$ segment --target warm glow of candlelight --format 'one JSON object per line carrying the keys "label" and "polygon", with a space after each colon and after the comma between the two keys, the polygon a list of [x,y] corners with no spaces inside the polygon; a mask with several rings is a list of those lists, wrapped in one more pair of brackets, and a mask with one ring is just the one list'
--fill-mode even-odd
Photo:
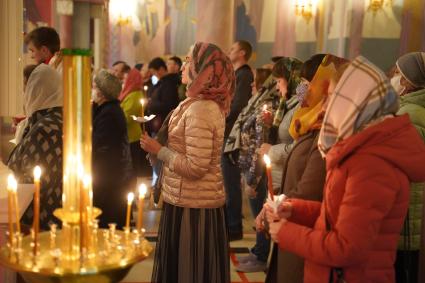
{"label": "warm glow of candlelight", "polygon": [[18,202],[17,195],[17,182],[13,174],[11,178],[8,178],[8,182],[10,181],[10,183],[7,183],[10,185],[10,191],[11,191],[14,203],[13,203],[15,211],[16,222],[17,232],[19,233],[21,232],[20,225],[20,219]]}
{"label": "warm glow of candlelight", "polygon": [[265,163],[268,168],[271,167],[271,161],[269,156],[265,154],[263,157],[263,159]]}
{"label": "warm glow of candlelight", "polygon": [[33,220],[34,242],[33,252],[34,256],[36,256],[38,252],[38,243],[39,225],[40,219],[39,221],[40,209],[40,186],[41,168],[38,166],[36,166],[33,171],[34,177],[35,192],[34,195],[34,215]]}
{"label": "warm glow of candlelight", "polygon": [[9,174],[8,177],[8,185],[7,189],[11,191],[15,190],[13,189],[14,187],[16,192],[17,182],[13,174]]}
{"label": "warm glow of candlelight", "polygon": [[139,199],[142,198],[144,198],[147,192],[147,187],[143,182],[141,185],[140,183],[139,190]]}
{"label": "warm glow of candlelight", "polygon": [[35,182],[40,181],[41,173],[41,168],[39,166],[35,166],[34,171],[33,169],[34,179]]}
{"label": "warm glow of candlelight", "polygon": [[144,91],[147,91],[148,90],[148,86],[144,86]]}
{"label": "warm glow of candlelight", "polygon": [[132,192],[128,194],[127,199],[129,205],[131,205],[134,199],[134,192],[133,194]]}
{"label": "warm glow of candlelight", "polygon": [[86,174],[85,174],[83,178],[83,186],[85,189],[89,189],[91,182],[92,184],[92,179],[90,175]]}
{"label": "warm glow of candlelight", "polygon": [[268,181],[267,184],[268,189],[271,200],[274,200],[273,184],[272,180],[271,167],[271,161],[269,156],[265,154],[263,158],[266,165],[267,181]]}
{"label": "warm glow of candlelight", "polygon": [[143,99],[140,99],[140,103],[142,106],[143,107],[145,103],[145,99],[141,98]]}
{"label": "warm glow of candlelight", "polygon": [[267,104],[264,104],[263,107],[263,112],[266,112],[268,107],[267,108]]}

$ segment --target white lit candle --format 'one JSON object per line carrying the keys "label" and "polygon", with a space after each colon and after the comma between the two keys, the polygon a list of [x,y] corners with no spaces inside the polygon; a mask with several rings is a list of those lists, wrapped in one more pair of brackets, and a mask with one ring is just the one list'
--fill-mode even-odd
{"label": "white lit candle", "polygon": [[137,225],[136,227],[139,232],[143,225],[143,215],[144,199],[147,192],[147,188],[145,184],[143,183],[139,186],[138,211]]}
{"label": "white lit candle", "polygon": [[274,200],[273,185],[271,171],[271,161],[268,155],[264,155],[264,157],[263,158],[266,165],[266,170],[268,182],[268,188],[271,200],[273,201]]}
{"label": "white lit candle", "polygon": [[39,221],[40,209],[40,188],[41,168],[38,166],[36,166],[33,171],[34,177],[35,192],[34,195],[34,216],[33,221],[34,241],[34,247],[33,251],[35,256],[37,253],[38,243],[39,225],[40,219]]}
{"label": "white lit candle", "polygon": [[14,176],[11,174],[9,174],[8,177],[7,189],[8,195],[8,213],[9,233],[9,241],[10,247],[12,247],[13,239],[13,235],[14,231],[13,226],[13,215],[12,217],[13,209],[13,198],[12,187],[15,180]]}
{"label": "white lit candle", "polygon": [[126,225],[127,231],[130,231],[130,219],[131,209],[132,203],[134,199],[134,192],[133,194],[132,192],[128,194],[127,199],[127,208],[126,221]]}

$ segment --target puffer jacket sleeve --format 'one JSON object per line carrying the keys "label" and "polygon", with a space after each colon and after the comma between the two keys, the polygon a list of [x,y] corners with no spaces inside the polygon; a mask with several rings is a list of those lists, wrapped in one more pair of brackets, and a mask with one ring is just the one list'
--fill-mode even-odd
{"label": "puffer jacket sleeve", "polygon": [[[194,103],[187,111],[185,118],[184,138],[185,144],[185,154],[175,153],[175,157],[170,160],[169,168],[176,173],[185,178],[196,179],[200,179],[208,172],[213,156],[213,152],[220,152],[223,138],[224,124],[224,118],[216,104],[212,108],[210,103],[206,108],[202,103]],[[216,145],[218,140],[220,140],[220,149],[214,147],[214,140]]]}
{"label": "puffer jacket sleeve", "polygon": [[[343,267],[364,263],[367,259],[370,250],[379,234],[382,222],[393,206],[400,188],[408,189],[408,179],[403,180],[393,167],[381,159],[370,156],[361,156],[351,159],[347,171],[347,177],[344,194],[336,222],[331,217],[332,231],[313,229],[290,222],[283,224],[278,234],[280,248],[294,253],[306,259],[326,266]],[[364,164],[370,164],[366,168]],[[337,190],[343,188],[332,188]]]}

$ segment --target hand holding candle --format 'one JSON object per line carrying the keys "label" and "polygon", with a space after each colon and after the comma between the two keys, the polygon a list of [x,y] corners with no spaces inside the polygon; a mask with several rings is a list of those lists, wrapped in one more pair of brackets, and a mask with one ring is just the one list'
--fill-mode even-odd
{"label": "hand holding candle", "polygon": [[138,209],[137,226],[136,225],[137,231],[140,231],[142,229],[143,223],[143,214],[144,200],[147,190],[147,189],[146,185],[142,183],[139,187]]}
{"label": "hand holding candle", "polygon": [[130,219],[131,209],[132,203],[134,199],[134,192],[133,194],[132,192],[128,194],[127,199],[127,207],[126,222],[126,226],[125,226],[127,231],[130,231]]}
{"label": "hand holding candle", "polygon": [[34,195],[34,216],[33,221],[34,241],[34,248],[33,252],[35,256],[37,254],[38,242],[39,227],[40,203],[40,186],[41,168],[38,166],[36,166],[33,171],[34,177],[35,192]]}
{"label": "hand holding candle", "polygon": [[264,161],[266,164],[266,169],[268,184],[268,189],[270,197],[271,200],[274,201],[273,185],[271,171],[271,161],[268,155],[264,155]]}

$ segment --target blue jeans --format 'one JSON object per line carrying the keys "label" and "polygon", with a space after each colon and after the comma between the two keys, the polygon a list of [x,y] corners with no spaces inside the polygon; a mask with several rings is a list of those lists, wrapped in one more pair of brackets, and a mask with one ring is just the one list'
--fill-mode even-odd
{"label": "blue jeans", "polygon": [[[262,209],[264,203],[267,196],[267,178],[265,174],[261,178],[258,184],[256,189],[257,193],[256,198],[249,198],[250,208],[255,219]],[[267,262],[268,257],[270,250],[270,238],[267,238],[265,232],[256,232],[256,242],[255,246],[251,249],[251,253],[257,256],[258,261]]]}
{"label": "blue jeans", "polygon": [[226,194],[226,220],[229,231],[229,233],[233,233],[242,232],[242,195],[240,179],[241,173],[239,167],[230,160],[228,154],[222,154],[221,164],[223,179],[224,186]]}

